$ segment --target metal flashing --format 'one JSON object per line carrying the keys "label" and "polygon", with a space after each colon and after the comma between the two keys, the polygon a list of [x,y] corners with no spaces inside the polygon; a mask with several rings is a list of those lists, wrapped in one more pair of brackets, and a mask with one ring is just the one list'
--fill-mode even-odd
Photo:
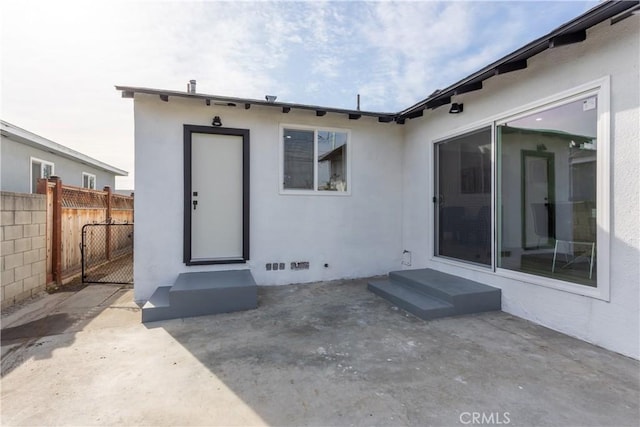
{"label": "metal flashing", "polygon": [[397,113],[387,112],[379,112],[326,107],[313,105],[277,102],[270,102],[262,100],[243,98],[221,96],[210,94],[203,94],[199,93],[193,94],[186,92],[157,89],[140,87],[122,86],[116,85],[116,90],[129,93],[154,95],[160,96],[162,100],[166,102],[171,98],[209,99],[211,103],[228,106],[243,105],[245,109],[249,109],[253,106],[277,107],[283,111],[287,108],[290,110],[306,110],[313,111],[319,116],[329,113],[366,116],[378,118],[382,118],[382,122],[393,122]]}

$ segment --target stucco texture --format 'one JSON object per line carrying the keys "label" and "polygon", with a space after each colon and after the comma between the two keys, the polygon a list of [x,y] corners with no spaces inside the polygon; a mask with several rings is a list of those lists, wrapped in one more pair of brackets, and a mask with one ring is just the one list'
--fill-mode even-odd
{"label": "stucco texture", "polygon": [[[413,252],[414,267],[430,267],[476,280],[501,288],[503,293],[503,310],[560,331],[635,358],[640,358],[639,328],[640,298],[639,190],[638,183],[640,154],[638,149],[639,131],[639,23],[637,14],[612,26],[608,21],[590,29],[584,42],[548,50],[530,59],[527,69],[494,77],[486,81],[482,90],[454,97],[453,102],[464,102],[464,114],[450,115],[446,107],[428,111],[423,118],[407,122],[404,155],[403,247]],[[605,289],[598,298],[574,292],[571,286],[554,288],[534,284],[535,280],[524,277],[516,278],[502,273],[443,260],[433,257],[432,207],[429,198],[433,193],[433,143],[461,131],[496,122],[551,98],[596,81],[610,85],[610,128],[606,130],[606,117],[602,116],[600,126],[608,137],[608,144],[603,142],[598,148],[609,161],[610,175],[608,188],[603,185],[606,181],[599,177],[598,200],[609,192],[610,205],[599,207],[598,252],[598,266],[609,264],[608,275],[605,268],[598,275],[599,288]]]}
{"label": "stucco texture", "polygon": [[[238,265],[186,267],[183,261],[183,124],[209,126],[214,115],[220,116],[224,127],[250,130],[250,260],[239,268],[250,268],[258,285],[298,283],[384,274],[390,270],[399,268],[401,259],[402,151],[402,128],[392,123],[382,124],[371,118],[350,121],[346,115],[329,114],[316,118],[314,111],[283,114],[280,109],[253,106],[249,111],[241,107],[207,106],[202,102],[173,98],[164,103],[156,96],[135,94],[136,185],[135,300],[147,300],[158,286],[171,285],[180,272],[238,268]],[[351,178],[349,195],[293,195],[280,193],[279,172],[280,128],[283,124],[343,129],[351,131]],[[309,270],[290,270],[290,262],[309,262]],[[286,270],[267,271],[266,263],[285,263]]]}

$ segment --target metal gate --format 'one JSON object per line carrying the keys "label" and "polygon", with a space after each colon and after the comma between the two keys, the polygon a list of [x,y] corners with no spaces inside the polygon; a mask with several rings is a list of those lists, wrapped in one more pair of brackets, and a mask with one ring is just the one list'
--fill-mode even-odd
{"label": "metal gate", "polygon": [[134,224],[108,224],[87,224],[82,227],[82,241],[81,245],[82,257],[82,277],[83,283],[103,283],[126,284],[133,283],[133,240]]}

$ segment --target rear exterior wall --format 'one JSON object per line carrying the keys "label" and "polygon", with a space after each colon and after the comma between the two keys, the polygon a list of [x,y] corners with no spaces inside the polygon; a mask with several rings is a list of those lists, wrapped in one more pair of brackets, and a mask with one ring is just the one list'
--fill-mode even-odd
{"label": "rear exterior wall", "polygon": [[[147,300],[158,286],[170,286],[181,272],[249,268],[259,285],[272,285],[380,275],[399,268],[401,259],[402,151],[402,127],[392,123],[382,124],[371,118],[350,121],[345,115],[328,114],[318,118],[313,111],[292,111],[286,115],[276,108],[252,106],[248,111],[241,107],[206,106],[202,100],[171,98],[165,103],[156,96],[135,94],[135,147],[136,191],[135,300]],[[247,263],[211,266],[186,266],[183,261],[183,124],[209,126],[215,115],[220,116],[224,127],[250,129],[250,259]],[[280,194],[279,177],[280,124],[337,128],[351,131],[351,195],[298,195]],[[309,262],[309,270],[291,270],[290,262]],[[286,270],[266,271],[266,263],[285,263]]]}
{"label": "rear exterior wall", "polygon": [[[412,252],[413,267],[428,267],[465,277],[501,288],[503,293],[503,310],[551,328],[635,358],[640,358],[640,288],[639,159],[639,51],[639,17],[635,15],[612,26],[606,21],[590,29],[584,42],[548,50],[530,59],[527,69],[493,77],[486,81],[482,90],[454,97],[453,102],[464,102],[464,113],[455,115],[449,114],[447,107],[427,111],[424,117],[407,122],[405,135],[403,197],[403,248]],[[506,113],[608,76],[610,80],[610,127],[609,146],[598,147],[609,151],[610,167],[609,248],[599,247],[602,253],[609,251],[610,275],[603,278],[610,286],[610,297],[608,301],[505,277],[489,269],[474,268],[458,263],[448,262],[433,256],[433,165],[434,141],[444,138],[474,123],[488,125]]]}

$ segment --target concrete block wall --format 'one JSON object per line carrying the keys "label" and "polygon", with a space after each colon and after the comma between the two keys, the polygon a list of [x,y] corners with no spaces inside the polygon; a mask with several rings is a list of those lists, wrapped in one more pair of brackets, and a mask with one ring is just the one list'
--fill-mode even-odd
{"label": "concrete block wall", "polygon": [[1,192],[0,253],[1,288],[0,303],[2,308],[10,306],[21,300],[28,298],[45,289],[46,281],[46,195]]}

